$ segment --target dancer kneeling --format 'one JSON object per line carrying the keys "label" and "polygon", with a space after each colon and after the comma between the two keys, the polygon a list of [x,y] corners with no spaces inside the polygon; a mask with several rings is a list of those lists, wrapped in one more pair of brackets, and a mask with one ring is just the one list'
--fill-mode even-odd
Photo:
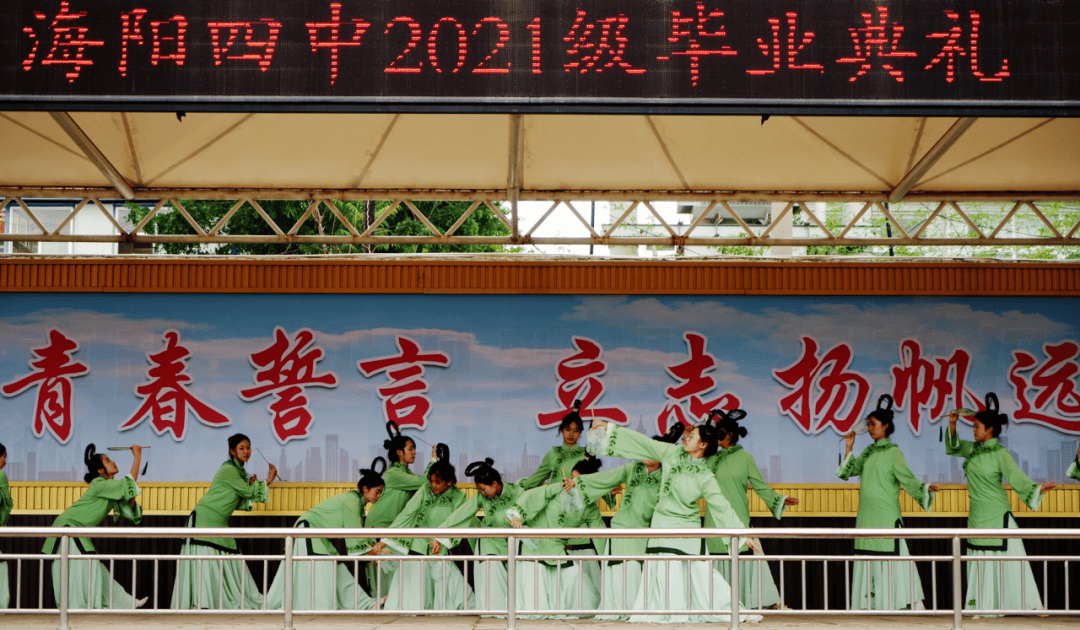
{"label": "dancer kneeling", "polygon": [[[599,570],[596,561],[563,562],[543,560],[532,562],[518,561],[517,566],[517,607],[519,611],[562,610],[595,610],[599,604]],[[596,473],[602,463],[596,457],[587,457],[574,465],[570,476],[561,483],[552,483],[524,492],[507,512],[513,527],[552,528],[604,527],[598,508],[590,511],[581,493],[572,480],[584,474]],[[519,553],[531,555],[596,555],[590,540],[588,549],[572,549],[577,539],[525,539]],[[568,618],[572,616],[554,615],[519,615],[526,619]]]}
{"label": "dancer kneeling", "polygon": [[[428,609],[447,610],[475,609],[475,599],[472,591],[454,562],[449,560],[421,561],[402,561],[393,577],[385,604],[385,610],[415,611]],[[428,468],[428,484],[417,492],[391,524],[390,528],[434,528],[445,522],[450,515],[466,501],[465,493],[456,486],[456,471],[449,461],[449,450],[441,443],[433,451],[433,456],[439,459]],[[384,546],[396,553],[412,555],[448,555],[449,550],[437,541],[424,538],[412,538],[399,541],[384,539],[374,550],[381,553]]]}
{"label": "dancer kneeling", "polygon": [[[293,562],[293,610],[366,610],[374,607],[376,601],[366,593],[344,563],[328,561],[298,561]],[[364,506],[379,500],[385,485],[381,475],[386,467],[386,461],[378,456],[372,464],[372,469],[360,469],[361,476],[356,489],[327,499],[301,515],[293,527],[299,528],[364,528]],[[295,538],[293,545],[293,558],[317,556],[338,556],[337,549],[328,538]],[[284,563],[279,568],[266,597],[268,609],[282,609],[284,600],[285,570]],[[373,541],[365,539],[345,539],[348,555],[359,555],[373,552]]]}
{"label": "dancer kneeling", "polygon": [[[706,465],[705,458],[717,452],[718,427],[709,421],[685,431],[681,447],[652,440],[634,431],[596,420],[588,437],[589,452],[638,460],[656,460],[662,463],[660,496],[650,524],[650,528],[674,528],[701,529],[701,519],[698,501],[703,498],[717,525],[726,528],[743,528],[742,524],[721,492],[712,471]],[[709,561],[670,561],[650,560],[645,563],[641,584],[631,609],[645,611],[680,610],[730,610],[731,592],[728,582]],[[650,538],[647,552],[659,556],[706,555],[706,550],[703,538]],[[731,622],[728,615],[663,613],[631,615],[630,622],[696,623],[707,622]],[[761,550],[754,541],[749,542],[756,552]],[[750,621],[761,620],[755,615],[745,618]]]}
{"label": "dancer kneeling", "polygon": [[[119,480],[114,478],[118,471],[116,463],[103,454],[97,454],[95,444],[90,444],[84,454],[84,462],[88,470],[84,478],[90,484],[86,492],[60,515],[53,523],[53,527],[98,527],[111,511],[115,521],[121,516],[137,524],[142,521],[142,508],[134,499],[142,492],[137,484],[142,446],[131,446],[134,460],[130,473]],[[90,559],[82,560],[70,559],[68,605],[72,609],[132,608],[133,593],[129,595],[123,587],[112,579],[108,570],[100,560]],[[96,554],[96,549],[88,538],[75,538],[69,542],[69,556]],[[53,591],[57,602],[61,601],[60,559],[52,562]],[[59,538],[48,538],[45,542],[42,552],[48,554],[60,553]],[[145,597],[136,602],[139,607],[146,601]]]}

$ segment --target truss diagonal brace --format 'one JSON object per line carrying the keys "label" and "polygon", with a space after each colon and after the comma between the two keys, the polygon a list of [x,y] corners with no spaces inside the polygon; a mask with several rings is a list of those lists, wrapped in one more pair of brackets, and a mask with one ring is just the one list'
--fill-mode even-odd
{"label": "truss diagonal brace", "polygon": [[899,202],[945,154],[962,135],[973,125],[977,118],[970,117],[968,118],[959,118],[954,124],[923,157],[901,180],[890,192],[888,200],[891,203]]}
{"label": "truss diagonal brace", "polygon": [[113,185],[125,200],[132,200],[136,197],[130,184],[111,163],[67,112],[50,112],[51,116],[86,156]]}

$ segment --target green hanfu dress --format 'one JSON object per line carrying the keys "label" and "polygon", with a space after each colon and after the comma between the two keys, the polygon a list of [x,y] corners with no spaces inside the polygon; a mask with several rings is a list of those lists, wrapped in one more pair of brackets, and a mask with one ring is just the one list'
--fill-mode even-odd
{"label": "green hanfu dress", "polygon": [[[580,476],[576,480],[586,502],[595,503],[597,498],[603,498],[613,505],[607,495],[620,485],[625,485],[622,501],[611,521],[611,528],[645,528],[649,527],[659,496],[661,473],[659,468],[651,474],[643,462],[632,462],[611,470]],[[643,562],[612,560],[605,563],[602,579],[603,584],[601,610],[629,610],[640,587]],[[605,555],[645,555],[648,539],[606,539]],[[598,615],[596,619],[625,621],[629,615]]]}
{"label": "green hanfu dress", "polygon": [[[409,561],[399,562],[400,567],[394,573],[383,609],[404,611],[476,609],[475,597],[456,564],[451,560],[433,561]],[[466,502],[465,492],[453,485],[441,494],[435,495],[429,484],[416,493],[390,525],[391,528],[435,528],[445,522],[451,514]],[[427,538],[411,538],[398,540],[385,539],[388,548],[400,554],[417,555],[431,555],[431,540]],[[444,544],[439,555],[449,556],[449,549]]]}
{"label": "green hanfu dress", "polygon": [[[490,499],[484,497],[479,492],[469,498],[442,523],[437,527],[442,528],[476,527],[493,528],[508,528],[507,510],[511,508],[524,491],[519,485],[511,483],[503,484],[501,494]],[[473,563],[473,580],[477,606],[486,610],[505,608],[507,601],[507,576],[506,561],[479,561]],[[506,539],[497,538],[483,538],[472,544],[477,555],[497,555],[504,556],[508,553]],[[457,545],[460,539],[438,539],[444,547],[452,547]],[[482,520],[477,518],[478,509],[483,509],[484,516]]]}
{"label": "green hanfu dress", "polygon": [[1073,479],[1080,481],[1080,456],[1078,456],[1066,471],[1066,476]]}
{"label": "green hanfu dress", "polygon": [[[599,603],[599,583],[588,578],[580,565],[597,563],[596,561],[517,561],[517,610],[522,613],[520,619],[567,619],[575,616],[539,614],[535,611],[550,610],[595,610]],[[507,513],[508,519],[519,518],[523,525],[533,529],[554,528],[604,527],[598,510],[594,513],[588,510],[580,491],[576,488],[570,492],[563,492],[562,480],[524,491]],[[574,539],[523,539],[518,552],[523,555],[571,555],[570,546]]]}
{"label": "green hanfu dress", "polygon": [[[52,527],[98,527],[111,512],[115,521],[122,517],[136,524],[140,524],[142,517],[142,506],[136,503],[133,508],[129,501],[142,492],[131,474],[119,479],[108,479],[100,476],[93,479],[84,494],[58,516]],[[69,608],[74,609],[114,609],[133,608],[134,594],[128,594],[124,587],[114,581],[104,563],[94,559],[78,560],[71,558],[69,562]],[[89,538],[74,538],[69,545],[69,556],[93,555],[97,552]],[[60,559],[52,562],[53,591],[57,602],[61,600],[60,589]],[[60,538],[47,538],[41,552],[48,554],[60,554]]]}
{"label": "green hanfu dress", "polygon": [[[963,440],[946,430],[946,454],[965,458],[963,466],[968,483],[970,505],[968,528],[1016,528],[1017,524],[1011,512],[1009,499],[1002,485],[1003,477],[1027,506],[1033,510],[1038,510],[1042,499],[1041,487],[1022,472],[1004,447],[994,438],[982,443]],[[1041,609],[1040,595],[1028,561],[1000,562],[968,562],[967,573],[968,580],[964,604],[965,609],[1000,610]],[[965,543],[967,555],[992,556],[1026,556],[1023,540],[1018,539],[966,539]]]}
{"label": "green hanfu dress", "polygon": [[[366,523],[368,528],[387,528],[402,511],[406,505],[422,487],[428,485],[427,471],[435,460],[428,463],[424,476],[419,476],[411,472],[405,464],[398,462],[391,464],[383,474],[384,490],[379,500],[373,504],[367,514]],[[398,562],[370,562],[366,569],[369,586],[372,592],[379,589],[381,597],[388,594],[391,580],[398,567]]]}
{"label": "green hanfu dress", "polygon": [[[8,522],[14,504],[10,493],[8,481],[6,473],[0,469],[0,527],[5,526]],[[10,593],[8,577],[8,568],[6,562],[0,562],[0,608],[8,608],[10,603]]]}
{"label": "green hanfu dress", "polygon": [[[651,528],[675,528],[698,529],[702,527],[698,500],[704,499],[718,526],[728,528],[742,528],[742,524],[720,490],[712,470],[707,467],[705,458],[692,459],[682,446],[659,442],[628,429],[609,424],[604,429],[589,433],[589,450],[598,455],[603,454],[637,460],[653,460],[662,462],[660,494],[650,524]],[[631,608],[635,610],[730,610],[731,594],[729,583],[709,561],[650,561],[645,563],[641,585]],[[689,536],[685,538],[649,539],[647,553],[661,556],[706,555],[706,547],[703,538]],[[730,616],[703,614],[631,615],[630,622],[675,623],[730,622]]]}
{"label": "green hanfu dress", "polygon": [[[749,500],[747,492],[748,483],[778,521],[782,517],[786,507],[784,501],[787,497],[776,492],[765,482],[753,456],[737,444],[720,451],[706,459],[706,464],[714,473],[718,486],[744,527],[750,528]],[[749,559],[740,566],[740,601],[753,608],[767,608],[780,604],[780,596],[767,561],[754,561]],[[729,544],[727,538],[710,538],[705,541],[710,554],[729,555]],[[718,560],[716,566],[729,582],[731,573],[730,560]],[[718,526],[707,508],[705,515],[705,527],[710,528]],[[749,554],[749,545],[744,545],[739,552]]]}
{"label": "green hanfu dress", "polygon": [[[221,538],[207,539],[191,538],[185,540],[181,548],[181,555],[208,555],[221,556],[222,560],[179,560],[171,607],[175,609],[201,608],[206,609],[258,609],[263,607],[263,598],[245,562],[241,559],[225,560],[239,553],[234,539]],[[223,528],[228,526],[230,516],[235,510],[251,511],[257,501],[264,503],[268,500],[267,483],[263,479],[249,485],[249,477],[242,463],[233,457],[218,470],[209,488],[190,515],[187,526],[197,528]]]}
{"label": "green hanfu dress", "polygon": [[[293,571],[293,610],[366,610],[373,607],[374,601],[363,589],[344,563],[325,561],[301,561],[300,557],[325,556],[338,556],[337,549],[328,538],[296,538],[293,543],[294,566]],[[365,501],[358,491],[354,490],[331,497],[299,516],[294,528],[363,528]],[[285,572],[283,564],[278,570],[273,582],[266,595],[267,609],[282,609],[284,601]],[[373,543],[370,539],[346,539],[346,548],[349,555],[359,555],[369,550]]]}
{"label": "green hanfu dress", "polygon": [[[849,453],[835,473],[841,479],[846,480],[854,476],[860,477],[859,502],[856,524],[858,528],[903,528],[898,491],[903,489],[928,513],[932,508],[934,494],[929,489],[929,484],[919,481],[912,472],[899,448],[887,438],[882,438],[864,449],[857,458]],[[884,610],[909,609],[923,609],[924,594],[919,575],[912,562],[856,561],[853,568],[850,609],[855,610],[867,609]],[[910,556],[905,540],[899,539],[860,539],[855,541],[855,553],[859,555],[880,556]]]}

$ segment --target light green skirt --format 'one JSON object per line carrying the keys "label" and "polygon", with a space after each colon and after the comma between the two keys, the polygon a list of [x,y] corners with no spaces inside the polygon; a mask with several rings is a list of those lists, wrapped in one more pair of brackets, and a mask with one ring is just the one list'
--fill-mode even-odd
{"label": "light green skirt", "polygon": [[388,596],[383,606],[384,610],[399,610],[403,612],[425,610],[460,610],[464,608],[476,609],[476,601],[472,588],[467,585],[461,572],[452,560],[438,560],[436,561],[402,561],[391,583]]}
{"label": "light green skirt", "polygon": [[[92,555],[83,555],[76,544],[71,544],[69,551],[69,589],[68,604],[70,609],[132,609],[133,598],[120,584],[113,580],[106,566]],[[61,600],[60,560],[54,560],[51,567],[54,595],[57,602]],[[86,559],[75,559],[74,556],[81,556]]]}
{"label": "light green skirt", "polygon": [[[872,561],[867,556],[867,560],[853,560],[853,571],[851,587],[851,610],[884,610],[923,609],[924,592],[921,583],[921,579],[913,562],[887,561]],[[899,540],[899,557],[910,555],[905,540]],[[868,605],[868,572],[870,597]],[[915,585],[912,593],[912,581]]]}
{"label": "light green skirt", "polygon": [[[742,555],[739,562],[740,594],[740,602],[749,609],[761,609],[773,607],[780,602],[780,596],[767,560],[754,561],[751,555]],[[731,584],[731,564],[729,560],[715,562],[715,566],[720,573]]]}
{"label": "light green skirt", "polygon": [[[976,561],[967,563],[967,584],[964,609],[974,609],[1029,610],[1043,608],[1040,596],[1029,561],[987,562]],[[1005,551],[968,549],[965,554],[975,556],[1026,556],[1024,545],[1022,539],[1007,539]],[[1016,523],[1010,514],[1008,522],[1008,528],[1018,528]]]}
{"label": "light green skirt", "polygon": [[0,562],[0,608],[8,608],[10,604],[10,593],[8,575],[8,568],[6,562]]}
{"label": "light green skirt", "polygon": [[181,555],[204,555],[219,556],[220,560],[179,560],[171,603],[172,609],[260,609],[263,605],[263,598],[244,560],[233,554],[186,540],[181,549]]}
{"label": "light green skirt", "polygon": [[[304,561],[299,558],[309,557],[308,539],[298,538],[294,540],[293,587],[293,610],[366,610],[374,607],[374,601],[359,585],[344,563],[328,561]],[[285,584],[284,562],[278,570],[266,596],[267,609],[283,609]],[[327,540],[325,547],[332,547]]]}

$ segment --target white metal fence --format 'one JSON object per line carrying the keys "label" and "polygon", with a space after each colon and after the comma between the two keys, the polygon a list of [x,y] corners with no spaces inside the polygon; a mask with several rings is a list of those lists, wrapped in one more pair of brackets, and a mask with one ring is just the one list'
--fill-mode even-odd
{"label": "white metal fence", "polygon": [[[376,615],[505,615],[508,630],[513,630],[519,615],[569,616],[592,615],[729,615],[731,628],[739,628],[747,614],[778,616],[835,616],[913,615],[951,617],[953,628],[959,628],[964,615],[1021,615],[1080,616],[1070,600],[1069,565],[1080,561],[1080,555],[1026,556],[975,556],[962,553],[962,540],[971,538],[1080,540],[1079,529],[900,529],[793,528],[733,530],[729,529],[588,529],[587,536],[597,540],[620,538],[730,538],[729,555],[532,555],[520,552],[518,542],[529,539],[582,537],[581,529],[415,529],[199,528],[199,538],[284,539],[284,553],[264,555],[186,555],[96,554],[88,557],[70,553],[73,538],[124,539],[187,539],[193,535],[189,528],[0,528],[0,538],[59,538],[59,554],[0,554],[0,562],[15,563],[10,606],[4,614],[59,615],[59,629],[67,630],[69,613],[126,614],[141,612],[133,601],[152,588],[150,605],[156,613],[185,614],[236,614],[232,609],[168,610],[159,599],[159,571],[163,563],[174,563],[181,560],[215,564],[223,573],[226,562],[262,562],[262,592],[267,593],[270,563],[279,561],[285,584],[283,610],[243,608],[245,614],[282,615],[285,629],[292,628],[295,614]],[[710,602],[708,607],[679,606],[669,595],[665,609],[518,609],[518,578],[522,566],[536,572],[541,560],[579,563],[599,563],[603,590],[605,572],[614,570],[607,561],[645,561],[644,572],[675,563],[691,561],[730,561],[731,600]],[[342,562],[351,567],[356,585],[365,563],[419,562],[433,571],[447,572],[449,561],[464,562],[467,589],[473,561],[507,562],[507,601],[485,602],[458,610],[447,610],[445,592],[439,609],[385,609],[378,603],[370,610],[293,610],[294,588],[317,588],[313,577],[310,584],[295,584],[293,571],[299,562]],[[294,556],[292,543],[299,538],[444,538],[449,534],[463,539],[500,538],[508,541],[507,555]],[[918,575],[913,563],[931,563],[930,599],[925,610],[868,610],[851,608],[851,565],[860,562],[910,563],[911,592]],[[740,554],[738,540],[749,535],[763,541],[831,539],[895,539],[899,532],[904,540],[931,539],[951,542],[951,554],[901,556]],[[967,562],[996,562],[1003,577],[1006,562],[1033,562],[1043,578],[1042,594],[1021,591],[1021,609],[963,609],[962,581]],[[108,609],[79,609],[69,606],[70,563],[94,559],[104,562],[112,575],[119,563],[132,562],[131,580],[122,584],[134,597],[130,607]],[[761,609],[760,602],[739,602],[739,587],[741,571],[770,571],[768,561],[779,563],[781,603],[789,600],[785,587],[785,571],[798,570],[801,608]],[[34,563],[42,577],[52,561],[59,561],[59,596],[56,608],[45,608],[45,579],[28,585],[23,572],[28,563]],[[1050,609],[1048,605],[1048,567],[1052,562],[1064,564],[1064,607]],[[821,563],[824,604],[820,609],[807,607],[807,585],[819,576],[808,574],[807,562]],[[937,564],[946,563],[951,580],[951,607],[938,606]],[[829,572],[843,571],[844,592],[830,592]],[[37,607],[21,606],[25,588],[37,588]],[[151,576],[137,570],[138,562],[152,562]],[[382,592],[383,571],[379,570],[372,591]],[[577,571],[578,588],[583,590],[583,571]],[[895,584],[888,580],[890,602]],[[1041,604],[1039,609],[1028,609],[1028,602]],[[632,601],[633,594],[623,594],[623,601]]]}

